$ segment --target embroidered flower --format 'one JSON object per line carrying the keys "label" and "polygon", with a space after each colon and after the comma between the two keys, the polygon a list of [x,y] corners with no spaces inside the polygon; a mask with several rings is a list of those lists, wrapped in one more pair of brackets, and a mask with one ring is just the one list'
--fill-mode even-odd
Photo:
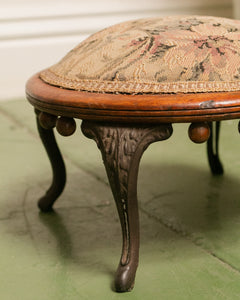
{"label": "embroidered flower", "polygon": [[[93,35],[81,43],[67,55],[57,64],[50,68],[50,72],[42,74],[46,81],[48,75],[50,83],[54,76],[54,83],[59,82],[60,86],[69,87],[75,86],[81,89],[87,83],[96,87],[99,83],[102,89],[106,85],[116,84],[110,91],[117,87],[118,92],[124,92],[126,85],[134,94],[142,90],[151,92],[151,85],[156,91],[167,92],[189,91],[185,88],[191,86],[191,91],[201,91],[205,88],[211,91],[217,91],[229,89],[234,90],[240,88],[240,21],[214,17],[192,16],[174,16],[176,17],[153,18],[130,21],[112,26]],[[107,87],[103,90],[108,91]]]}

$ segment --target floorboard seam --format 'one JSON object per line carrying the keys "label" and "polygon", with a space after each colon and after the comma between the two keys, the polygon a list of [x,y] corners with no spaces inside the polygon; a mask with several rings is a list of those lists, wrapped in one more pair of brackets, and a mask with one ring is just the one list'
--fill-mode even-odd
{"label": "floorboard seam", "polygon": [[163,220],[163,219],[157,217],[150,213],[146,210],[140,205],[139,206],[139,210],[150,218],[154,219],[156,221],[166,228],[179,235],[187,240],[191,242],[196,246],[222,264],[227,268],[235,273],[240,274],[240,270],[219,256],[208,249],[207,249],[198,243],[192,238],[190,233],[187,232],[177,228],[172,224]]}

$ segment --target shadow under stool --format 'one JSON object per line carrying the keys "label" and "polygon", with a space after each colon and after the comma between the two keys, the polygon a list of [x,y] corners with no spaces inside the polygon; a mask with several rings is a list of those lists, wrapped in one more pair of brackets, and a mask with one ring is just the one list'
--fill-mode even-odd
{"label": "shadow under stool", "polygon": [[191,140],[196,143],[207,142],[208,161],[213,174],[218,175],[223,174],[223,168],[218,155],[218,148],[220,121],[240,118],[240,42],[238,42],[240,31],[240,22],[223,18],[190,16],[186,17],[152,18],[126,22],[108,28],[93,35],[75,48],[57,64],[33,76],[26,85],[27,98],[35,109],[39,134],[47,152],[52,166],[53,176],[52,184],[46,193],[39,201],[39,208],[43,211],[50,211],[55,201],[63,191],[66,179],[64,162],[54,136],[54,126],[61,135],[68,136],[74,133],[76,129],[75,118],[83,120],[81,127],[83,134],[87,137],[95,140],[101,153],[117,208],[121,224],[123,240],[122,253],[115,277],[115,287],[118,292],[130,291],[133,287],[139,258],[139,223],[137,193],[137,180],[140,160],[143,153],[151,143],[168,139],[172,135],[172,123],[190,123],[188,134]]}

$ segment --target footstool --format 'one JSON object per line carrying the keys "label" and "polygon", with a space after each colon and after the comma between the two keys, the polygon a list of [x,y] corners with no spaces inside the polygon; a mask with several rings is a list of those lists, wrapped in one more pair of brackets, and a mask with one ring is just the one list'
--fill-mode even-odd
{"label": "footstool", "polygon": [[116,291],[120,292],[129,291],[133,288],[139,256],[139,222],[137,196],[137,179],[140,159],[143,153],[151,143],[168,139],[172,133],[172,123],[190,122],[188,134],[191,140],[197,143],[207,142],[207,151],[210,168],[213,174],[223,174],[223,168],[218,155],[218,145],[220,121],[240,118],[240,21],[214,17],[194,16],[175,16],[171,17],[142,19],[126,22],[110,27],[92,35],[67,54],[60,62],[36,74],[27,82],[26,89],[27,99],[35,108],[38,130],[51,162],[53,173],[52,185],[46,193],[39,201],[39,206],[42,211],[49,211],[63,190],[66,179],[65,166],[54,136],[53,130],[54,126],[63,137],[73,134],[76,128],[74,118],[83,120],[81,128],[84,135],[95,140],[101,152],[121,223],[123,239],[122,253],[115,278]]}

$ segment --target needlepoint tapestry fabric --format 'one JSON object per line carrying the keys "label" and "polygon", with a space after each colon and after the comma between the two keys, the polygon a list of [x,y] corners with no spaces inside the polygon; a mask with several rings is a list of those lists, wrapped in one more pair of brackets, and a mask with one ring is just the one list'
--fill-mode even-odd
{"label": "needlepoint tapestry fabric", "polygon": [[173,16],[171,17],[142,19],[121,23],[105,29],[92,35],[68,53],[60,62],[41,72],[40,76],[42,80],[52,85],[75,90],[93,92],[140,94],[149,93],[155,94],[164,93],[183,93],[229,91],[240,91],[240,21],[223,18],[204,16]]}

